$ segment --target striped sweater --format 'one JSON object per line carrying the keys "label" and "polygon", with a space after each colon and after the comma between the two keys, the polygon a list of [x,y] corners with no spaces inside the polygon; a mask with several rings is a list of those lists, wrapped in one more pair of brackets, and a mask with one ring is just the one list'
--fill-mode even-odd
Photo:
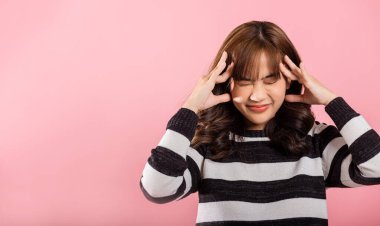
{"label": "striped sweater", "polygon": [[180,200],[197,191],[199,199],[196,225],[328,225],[328,220],[326,200],[326,189],[330,187],[355,187],[369,185],[380,184],[380,139],[378,133],[374,131],[362,116],[351,108],[342,97],[337,97],[325,106],[325,110],[334,122],[336,126],[316,121],[307,136],[307,141],[311,143],[313,148],[308,153],[301,156],[286,155],[283,151],[274,149],[270,144],[270,139],[264,135],[263,130],[249,130],[240,135],[244,137],[243,142],[235,138],[230,131],[230,138],[238,150],[235,154],[221,160],[214,161],[209,158],[211,154],[205,144],[196,150],[189,145],[195,134],[198,117],[194,112],[186,108],[182,108],[169,120],[166,130],[157,147],[152,150],[143,170],[140,182],[140,188],[147,199],[155,203],[165,203],[175,200]]}

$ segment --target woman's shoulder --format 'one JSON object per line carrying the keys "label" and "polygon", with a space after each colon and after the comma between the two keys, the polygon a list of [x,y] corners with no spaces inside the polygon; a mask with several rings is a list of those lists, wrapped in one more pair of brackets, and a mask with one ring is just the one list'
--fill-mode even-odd
{"label": "woman's shoulder", "polygon": [[326,123],[315,120],[313,125],[311,129],[309,130],[308,135],[312,136],[313,137],[319,134],[328,127],[331,125],[326,124]]}
{"label": "woman's shoulder", "polygon": [[209,144],[204,143],[200,143],[202,144],[199,144],[195,146],[192,145],[191,148],[195,149],[196,151],[204,157],[205,157],[209,146]]}
{"label": "woman's shoulder", "polygon": [[334,137],[341,136],[340,132],[336,126],[331,124],[323,123],[325,122],[315,121],[313,126],[311,130],[309,131],[308,135],[312,136],[313,137],[323,137],[328,139],[332,139]]}

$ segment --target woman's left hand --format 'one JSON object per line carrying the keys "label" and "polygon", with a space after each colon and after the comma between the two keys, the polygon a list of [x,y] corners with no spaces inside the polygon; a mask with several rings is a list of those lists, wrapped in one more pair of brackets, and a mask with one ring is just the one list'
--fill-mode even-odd
{"label": "woman's left hand", "polygon": [[288,78],[292,80],[296,80],[304,86],[304,93],[300,95],[295,95],[293,94],[285,96],[285,100],[289,102],[301,102],[309,104],[314,104],[318,105],[322,104],[326,106],[330,101],[338,96],[323,85],[315,78],[306,71],[302,61],[300,64],[300,68],[296,66],[286,54],[284,59],[287,64],[291,70],[287,69],[284,64],[280,63],[280,69],[283,74]]}

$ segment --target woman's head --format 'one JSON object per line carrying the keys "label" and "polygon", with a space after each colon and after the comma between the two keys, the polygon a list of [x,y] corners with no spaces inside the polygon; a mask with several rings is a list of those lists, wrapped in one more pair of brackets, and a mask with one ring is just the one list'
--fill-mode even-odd
{"label": "woman's head", "polygon": [[[267,53],[262,50],[258,55],[259,59],[251,59],[251,61],[259,61],[254,67],[257,67],[257,75],[236,74],[231,78],[230,85],[230,92],[234,101],[234,105],[244,117],[245,127],[249,130],[263,130],[268,121],[273,118],[281,106],[285,98],[286,89],[288,89],[291,81],[273,68],[275,68],[271,63],[271,58],[268,53]],[[258,109],[254,107],[263,106],[265,108]]]}
{"label": "woman's head", "polygon": [[[289,103],[284,100],[286,94],[300,94],[302,90],[301,84],[296,81],[289,81],[280,71],[279,64],[286,54],[296,64],[300,64],[300,58],[294,46],[283,30],[272,22],[262,21],[251,21],[237,26],[226,38],[210,67],[210,71],[216,66],[224,51],[228,52],[227,65],[233,60],[234,66],[231,79],[227,82],[216,84],[213,93],[217,95],[229,92],[235,101],[232,101],[214,106],[199,113],[200,123],[193,143],[217,143],[222,145],[226,143],[229,131],[260,130],[264,130],[274,143],[280,146],[288,146],[288,150],[302,149],[306,146],[298,142],[308,132],[315,121],[309,105],[301,103]],[[298,143],[291,146],[284,144],[277,139],[283,134],[293,141],[292,143]],[[264,112],[255,112],[250,105],[268,105]]]}
{"label": "woman's head", "polygon": [[[271,22],[261,21],[252,21],[243,24],[235,28],[227,37],[221,47],[218,56],[225,50],[229,55],[228,61],[234,61],[235,64],[230,84],[234,88],[229,90],[233,99],[238,100],[233,102],[235,106],[244,117],[245,125],[247,129],[264,129],[267,122],[274,117],[284,101],[286,91],[289,87],[291,82],[282,75],[280,71],[279,64],[282,60],[284,55],[288,55],[296,64],[299,64],[300,58],[295,48],[283,30],[275,24]],[[267,111],[259,113],[251,110],[248,106],[269,104]],[[298,88],[292,92],[300,93],[301,84],[295,81],[294,82]],[[271,75],[270,77],[263,79],[266,75]]]}

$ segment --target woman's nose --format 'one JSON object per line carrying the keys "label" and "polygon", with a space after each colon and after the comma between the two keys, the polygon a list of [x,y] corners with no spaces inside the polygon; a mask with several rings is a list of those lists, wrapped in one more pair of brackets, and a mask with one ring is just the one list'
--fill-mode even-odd
{"label": "woman's nose", "polygon": [[266,93],[266,91],[263,86],[262,86],[258,84],[254,84],[253,87],[253,88],[252,92],[250,96],[250,100],[254,101],[259,102],[264,99],[265,99]]}

